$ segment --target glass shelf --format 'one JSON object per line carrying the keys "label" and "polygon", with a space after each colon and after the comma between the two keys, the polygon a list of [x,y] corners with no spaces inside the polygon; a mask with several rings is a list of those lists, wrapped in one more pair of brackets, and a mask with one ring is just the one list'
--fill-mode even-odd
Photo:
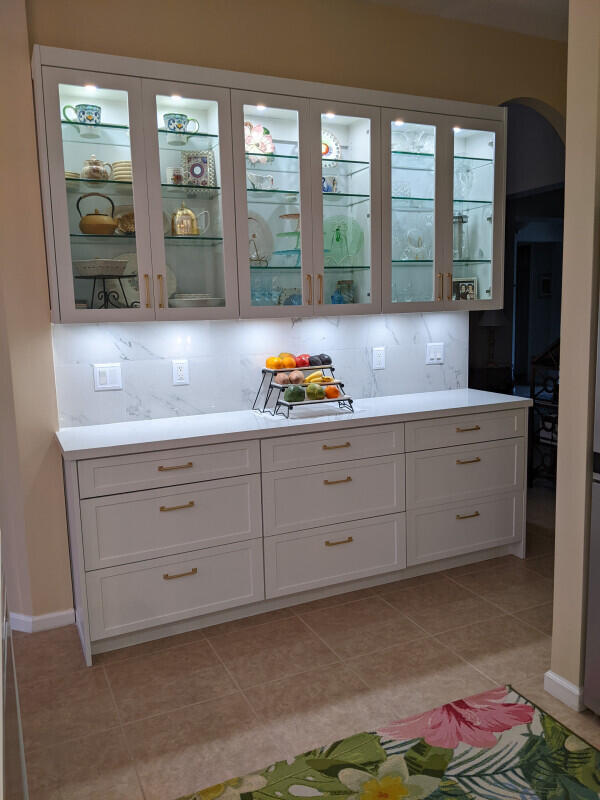
{"label": "glass shelf", "polygon": [[392,265],[396,267],[408,267],[421,266],[430,267],[434,264],[434,260],[413,260],[402,259],[398,260],[392,260]]}
{"label": "glass shelf", "polygon": [[370,270],[371,268],[370,266],[366,265],[347,266],[343,265],[334,265],[330,266],[324,265],[324,272],[337,271],[341,271],[364,270]]}
{"label": "glass shelf", "polygon": [[128,126],[104,123],[89,125],[61,120],[62,134],[63,143],[82,144],[91,147],[96,144],[120,147],[130,147],[130,130]]}
{"label": "glass shelf", "polygon": [[435,155],[431,153],[418,153],[407,151],[401,151],[391,150],[392,157],[391,161],[392,170],[401,170],[425,172],[434,172],[435,168]]}
{"label": "glass shelf", "polygon": [[250,265],[250,271],[286,271],[291,270],[300,271],[302,266],[276,266],[271,265],[267,266],[263,265]]}
{"label": "glass shelf", "polygon": [[95,234],[71,233],[70,236],[71,239],[79,240],[79,242],[86,240],[94,241],[96,242],[100,240],[113,243],[122,243],[129,241],[135,241],[135,234],[120,235],[118,234],[111,234],[107,235]]}
{"label": "glass shelf", "polygon": [[246,153],[246,161],[247,173],[257,172],[278,173],[287,173],[298,174],[298,162],[299,160],[297,155],[283,155],[273,154],[269,155],[267,163],[257,162],[253,163],[249,158],[257,154]]}
{"label": "glass shelf", "polygon": [[454,158],[455,161],[466,162],[471,165],[471,169],[477,169],[481,167],[489,166],[495,164],[493,159],[465,156],[455,155]]}
{"label": "glass shelf", "polygon": [[322,168],[324,175],[331,171],[336,176],[351,177],[364,171],[370,168],[370,162],[341,159],[328,159],[322,158]]}
{"label": "glass shelf", "polygon": [[70,178],[65,178],[68,193],[78,193],[82,191],[87,191],[90,187],[94,186],[100,189],[105,189],[112,194],[131,196],[133,191],[132,186],[132,182],[98,179]]}
{"label": "glass shelf", "polygon": [[129,131],[129,126],[125,125],[112,124],[106,123],[83,124],[78,122],[63,120],[60,121],[63,126],[69,126],[77,128],[94,129],[113,129],[124,130]]}
{"label": "glass shelf", "polygon": [[454,259],[452,264],[491,264],[491,259]]}
{"label": "glass shelf", "polygon": [[164,235],[165,244],[169,245],[176,244],[182,246],[186,245],[191,246],[196,245],[204,247],[216,246],[222,244],[224,237],[193,235],[188,236],[168,235]]}
{"label": "glass shelf", "polygon": [[434,199],[429,198],[407,197],[396,197],[392,196],[392,211],[411,212],[427,212],[431,213],[434,209]]}
{"label": "glass shelf", "polygon": [[258,189],[247,189],[248,201],[249,204],[257,204],[261,203],[265,204],[286,205],[299,205],[300,193],[297,191],[292,191],[273,189],[266,190]]}
{"label": "glass shelf", "polygon": [[370,201],[370,194],[353,194],[337,192],[322,192],[323,202],[323,206],[333,206],[350,207]]}
{"label": "glass shelf", "polygon": [[479,200],[457,199],[453,200],[454,207],[462,212],[473,211],[484,208],[486,206],[493,206],[493,200]]}
{"label": "glass shelf", "polygon": [[163,197],[185,198],[197,196],[206,199],[212,199],[218,196],[221,189],[221,186],[207,186],[185,185],[161,184],[162,194]]}
{"label": "glass shelf", "polygon": [[[160,128],[158,129],[159,139],[159,149],[178,150],[182,152],[186,152],[186,146],[189,142],[192,146],[190,149],[194,150],[199,147],[202,149],[213,149],[217,147],[219,142],[219,136],[216,134],[212,134],[200,131],[196,133],[185,132],[179,133]],[[182,137],[181,143],[172,144],[167,141],[168,135],[178,136]]]}

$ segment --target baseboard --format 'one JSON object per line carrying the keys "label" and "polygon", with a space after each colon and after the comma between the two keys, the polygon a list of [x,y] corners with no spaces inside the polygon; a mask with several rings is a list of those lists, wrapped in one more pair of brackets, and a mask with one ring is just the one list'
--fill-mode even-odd
{"label": "baseboard", "polygon": [[549,670],[544,674],[544,690],[570,708],[578,712],[584,710],[583,697],[583,688],[577,686],[555,673]]}
{"label": "baseboard", "polygon": [[67,609],[67,610],[36,616],[30,616],[12,612],[10,614],[10,622],[12,630],[28,633],[34,633],[55,628],[66,626],[75,623],[75,616],[74,609]]}

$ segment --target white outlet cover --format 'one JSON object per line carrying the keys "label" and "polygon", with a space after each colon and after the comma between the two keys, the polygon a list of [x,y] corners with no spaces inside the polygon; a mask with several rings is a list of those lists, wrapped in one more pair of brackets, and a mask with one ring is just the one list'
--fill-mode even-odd
{"label": "white outlet cover", "polygon": [[444,363],[445,355],[445,351],[444,342],[439,343],[427,343],[426,348],[426,364],[430,365],[437,364],[439,365]]}
{"label": "white outlet cover", "polygon": [[190,383],[189,374],[189,363],[187,359],[172,359],[172,379],[173,385],[187,385]]}
{"label": "white outlet cover", "polygon": [[121,363],[105,363],[103,364],[93,364],[94,386],[94,391],[113,391],[122,390],[122,384]]}
{"label": "white outlet cover", "polygon": [[380,346],[378,347],[373,347],[372,352],[372,366],[373,370],[385,369],[385,346]]}

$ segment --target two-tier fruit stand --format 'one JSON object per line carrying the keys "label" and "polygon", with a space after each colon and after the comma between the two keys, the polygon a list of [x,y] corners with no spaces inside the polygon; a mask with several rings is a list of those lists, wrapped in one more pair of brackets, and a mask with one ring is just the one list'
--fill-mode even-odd
{"label": "two-tier fruit stand", "polygon": [[[344,392],[344,383],[336,378],[334,373],[335,369],[334,364],[317,366],[299,367],[278,369],[262,368],[262,379],[252,408],[262,413],[269,413],[274,416],[279,415],[289,418],[290,412],[294,407],[337,403],[340,408],[353,412],[353,399]],[[274,379],[278,373],[289,373],[295,370],[308,374],[317,369],[322,370],[325,377],[328,372],[332,380],[324,385],[337,387],[340,392],[339,396],[335,398],[307,399],[296,401],[287,401],[283,399],[283,393],[291,384],[284,385],[276,383]],[[306,384],[296,384],[305,389]]]}

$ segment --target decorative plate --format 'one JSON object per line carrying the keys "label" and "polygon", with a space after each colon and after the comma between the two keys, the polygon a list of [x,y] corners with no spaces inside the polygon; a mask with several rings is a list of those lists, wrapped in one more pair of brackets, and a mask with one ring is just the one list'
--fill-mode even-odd
{"label": "decorative plate", "polygon": [[248,219],[249,247],[249,261],[250,265],[254,265],[267,266],[272,256],[274,247],[274,239],[270,227],[264,218],[257,213],[253,213]]}
{"label": "decorative plate", "polygon": [[[323,129],[321,134],[322,144],[322,159],[340,160],[341,156],[341,144],[335,135],[330,130]],[[335,162],[327,165],[330,169],[336,166]]]}
{"label": "decorative plate", "polygon": [[324,242],[324,266],[356,266],[356,259],[361,255],[364,244],[364,231],[357,221],[350,217],[340,215],[327,218],[324,222],[323,228]]}
{"label": "decorative plate", "polygon": [[252,163],[266,163],[269,161],[268,156],[276,151],[270,131],[266,127],[261,124],[255,124],[249,121],[244,122],[245,136],[245,151],[249,161]]}
{"label": "decorative plate", "polygon": [[181,153],[182,165],[184,176],[184,184],[206,187],[216,186],[216,174],[214,154],[211,149],[204,151],[185,151]]}

